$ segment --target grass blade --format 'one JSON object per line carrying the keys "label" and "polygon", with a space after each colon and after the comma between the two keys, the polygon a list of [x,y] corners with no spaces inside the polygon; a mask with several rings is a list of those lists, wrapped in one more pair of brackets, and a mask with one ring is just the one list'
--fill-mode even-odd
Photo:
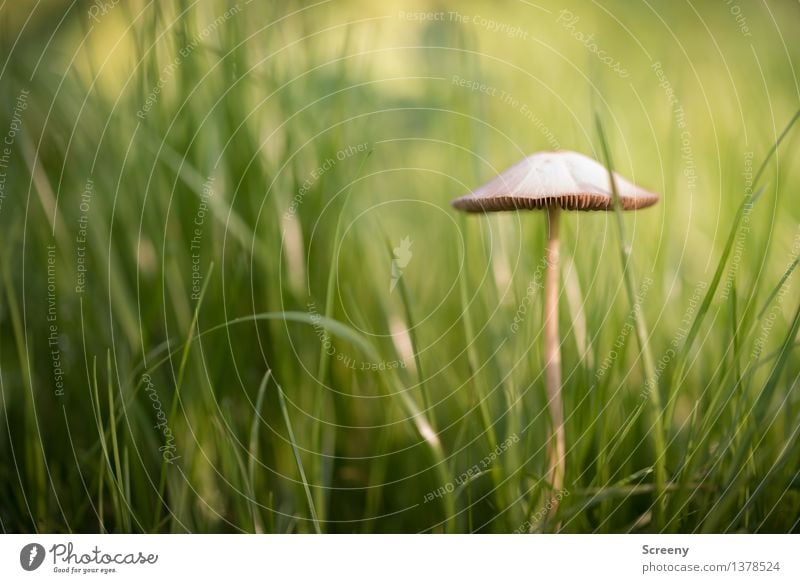
{"label": "grass blade", "polygon": [[287,429],[291,446],[303,486],[305,493],[314,528],[317,534],[321,534],[322,530],[317,515],[313,499],[306,476],[287,408],[283,391],[279,383],[275,382],[281,410]]}
{"label": "grass blade", "polygon": [[609,147],[599,114],[595,113],[595,120],[609,176],[613,200],[614,214],[616,218],[625,287],[633,312],[636,334],[640,349],[644,371],[645,385],[644,389],[648,395],[651,406],[652,426],[652,435],[654,443],[654,477],[656,486],[654,503],[657,522],[662,520],[666,502],[666,451],[663,414],[654,362],[649,343],[649,334],[636,293],[637,288],[632,266],[631,247],[626,237],[623,217]]}

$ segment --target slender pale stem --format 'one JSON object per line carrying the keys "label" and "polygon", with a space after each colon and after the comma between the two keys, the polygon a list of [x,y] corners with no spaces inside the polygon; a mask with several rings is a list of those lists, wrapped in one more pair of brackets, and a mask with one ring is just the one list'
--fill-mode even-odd
{"label": "slender pale stem", "polygon": [[555,493],[562,491],[565,471],[565,436],[563,406],[561,392],[561,365],[560,342],[558,322],[559,274],[559,207],[548,208],[548,239],[546,251],[547,268],[545,280],[544,331],[545,383],[553,429],[553,435],[548,444],[548,479]]}

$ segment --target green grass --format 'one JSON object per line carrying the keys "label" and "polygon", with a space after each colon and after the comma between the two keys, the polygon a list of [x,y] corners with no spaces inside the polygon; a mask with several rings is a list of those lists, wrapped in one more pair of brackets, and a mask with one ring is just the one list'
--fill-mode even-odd
{"label": "green grass", "polygon": [[[223,17],[230,4],[121,2],[95,23],[82,8],[41,8],[26,22],[28,8],[0,7],[1,141],[11,126],[19,93],[29,91],[0,190],[0,277],[0,527],[5,532],[662,532],[800,532],[800,359],[798,350],[800,229],[797,77],[800,47],[790,33],[797,5],[742,6],[752,37],[743,36],[723,3],[695,6],[613,2],[570,8],[580,18],[572,31],[561,25],[557,4],[467,2],[447,7],[352,1],[305,8],[299,3],[240,3],[237,13]],[[448,203],[531,152],[555,147],[585,152],[663,197],[657,207],[634,213],[562,213],[563,299],[560,303],[567,452],[565,486],[553,515],[545,451],[550,431],[543,380],[541,267],[546,232],[542,213],[464,216]],[[413,10],[452,10],[518,26],[527,38],[493,31],[487,23],[414,22],[398,15]],[[575,38],[584,32],[630,73],[622,79]],[[48,250],[54,244],[55,320],[48,320]],[[399,263],[394,250],[406,236],[412,241],[410,260]],[[86,289],[76,292],[79,252],[85,257]],[[486,91],[471,91],[452,82],[455,77],[486,84]],[[53,375],[54,356],[63,368],[63,396]],[[144,113],[145,102],[161,76],[163,87]]]}

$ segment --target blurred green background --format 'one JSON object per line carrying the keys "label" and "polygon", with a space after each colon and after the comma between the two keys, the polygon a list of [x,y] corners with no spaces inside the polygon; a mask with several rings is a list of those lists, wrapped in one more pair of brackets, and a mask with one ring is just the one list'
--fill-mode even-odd
{"label": "blurred green background", "polygon": [[[800,361],[796,347],[800,218],[797,132],[790,130],[755,185],[756,172],[800,104],[798,2],[379,2],[20,2],[0,4],[2,286],[0,290],[0,524],[4,532],[797,532],[800,518]],[[640,347],[631,331],[631,302],[623,288],[619,232],[608,213],[564,213],[561,319],[567,446],[566,491],[553,493],[544,480],[549,422],[542,378],[540,277],[546,225],[539,212],[465,217],[448,204],[534,151],[564,148],[602,159],[594,116],[602,118],[618,172],[663,196],[657,207],[624,216],[650,348],[657,365],[668,483],[654,485],[653,413],[646,408]],[[745,196],[761,188],[759,199],[736,215]]]}

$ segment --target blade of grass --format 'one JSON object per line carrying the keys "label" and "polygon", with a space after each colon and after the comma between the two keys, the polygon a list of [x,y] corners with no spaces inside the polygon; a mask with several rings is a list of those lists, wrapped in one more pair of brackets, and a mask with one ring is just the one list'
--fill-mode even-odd
{"label": "blade of grass", "polygon": [[[251,492],[255,495],[255,470],[256,460],[258,456],[258,446],[261,422],[262,420],[261,413],[268,383],[271,374],[271,370],[267,370],[263,377],[258,390],[253,417],[251,424],[248,451],[247,476]],[[255,532],[263,532],[259,511],[256,504],[252,505],[253,517],[253,524]]]}
{"label": "blade of grass", "polygon": [[[371,155],[373,150],[368,150],[362,159],[353,178],[349,183],[337,219],[334,237],[333,249],[327,281],[324,315],[327,319],[333,317],[337,274],[338,274],[337,264],[341,245],[341,234],[343,218],[351,196],[353,185],[361,175],[365,164]],[[330,397],[327,389],[326,380],[329,372],[331,356],[325,345],[331,340],[327,337],[327,331],[323,328],[325,336],[320,344],[320,349],[317,373],[317,379],[320,384],[321,395],[316,401],[312,431],[312,443],[318,452],[324,452],[324,447],[321,429],[323,425],[320,421],[324,404]],[[321,509],[323,518],[326,516],[327,506],[325,498],[328,489],[323,487],[317,490],[317,505]],[[327,466],[329,472],[326,472],[325,460],[326,456],[322,455],[320,459],[320,466],[318,470],[320,481],[323,485],[330,480],[326,477],[332,469],[332,464]],[[334,407],[328,407],[332,412]]]}
{"label": "blade of grass", "polygon": [[[112,384],[111,354],[110,350],[107,350],[107,389],[109,424],[111,439],[111,449],[113,454],[116,482],[121,495],[121,499],[125,501],[125,508],[119,508],[124,511],[120,516],[123,520],[123,524],[124,532],[130,532],[130,518],[125,509],[128,505],[124,490],[123,481],[124,474],[123,474],[116,428],[113,383]],[[100,403],[98,402],[98,408]]]}
{"label": "blade of grass", "polygon": [[276,382],[277,393],[281,410],[287,429],[290,442],[301,480],[306,497],[314,528],[317,534],[321,534],[322,532],[320,524],[318,520],[313,497],[310,491],[309,484],[306,476],[294,433],[286,404],[284,394],[280,384]]}
{"label": "blade of grass", "polygon": [[[6,299],[8,303],[7,309],[11,317],[11,324],[21,372],[25,384],[24,416],[27,435],[25,440],[24,455],[26,470],[28,497],[35,506],[37,514],[41,517],[45,515],[47,495],[44,469],[45,463],[43,450],[39,446],[40,441],[35,432],[37,421],[34,400],[34,388],[32,382],[32,373],[26,349],[27,340],[16,294],[9,270],[9,260],[3,260],[2,270]],[[38,528],[34,521],[34,529]]]}
{"label": "blade of grass", "polygon": [[[431,400],[427,388],[418,350],[418,344],[408,291],[401,276],[397,282],[406,321],[406,325],[411,343],[412,351],[417,373],[417,378],[423,402],[423,407],[425,411],[430,411],[429,415],[432,426],[436,428],[436,422],[434,413],[431,407]],[[381,226],[381,234],[384,240],[389,260],[392,261],[394,257],[393,247],[384,229]]]}
{"label": "blade of grass", "polygon": [[654,478],[656,487],[654,500],[656,523],[662,523],[666,501],[666,450],[662,407],[654,361],[649,343],[649,333],[636,294],[637,288],[633,271],[630,245],[625,234],[625,227],[613,167],[610,150],[599,114],[595,112],[596,124],[609,176],[613,200],[614,214],[616,219],[625,288],[633,310],[636,334],[640,349],[645,380],[645,386],[651,406],[652,426],[655,459],[654,468]]}
{"label": "blade of grass", "polygon": [[[489,448],[493,451],[497,445],[497,437],[488,407],[487,397],[484,391],[484,384],[483,379],[478,379],[477,375],[483,370],[479,363],[477,351],[475,347],[477,343],[472,318],[469,307],[467,284],[467,261],[462,261],[464,268],[459,278],[459,288],[461,307],[461,320],[463,324],[470,377],[473,386],[476,392],[477,403],[483,431],[486,436]],[[460,227],[460,232],[466,233],[466,222],[463,216],[459,215]]]}
{"label": "blade of grass", "polygon": [[[764,191],[764,187],[757,187],[768,163],[800,115],[799,109],[788,123],[764,158],[754,178],[752,186],[753,192],[745,196],[737,210],[724,248],[713,277],[682,346],[678,351],[675,360],[674,372],[667,387],[667,405],[665,415],[668,424],[672,422],[676,401],[676,390],[684,381],[687,357],[702,324],[708,313],[738,233],[745,212],[749,212]],[[678,482],[687,485],[698,462],[698,454],[703,451],[701,442],[694,450],[685,452],[678,473]],[[678,509],[685,507],[692,492],[681,487],[672,500],[672,508]],[[749,331],[745,334],[744,341],[755,327],[755,323],[744,328]],[[750,363],[742,375],[749,377],[747,370],[754,363]],[[770,296],[770,301],[777,292],[777,288]]]}
{"label": "blade of grass", "polygon": [[[195,334],[199,317],[199,313],[209,284],[212,278],[215,263],[211,262],[196,304],[191,324],[185,341],[183,345],[176,383],[168,416],[168,426],[174,428],[174,423],[180,396],[183,379],[193,341],[200,334]],[[166,484],[168,462],[162,456],[157,503],[154,524],[158,525],[160,521]],[[173,352],[169,352],[164,361],[171,360]]]}
{"label": "blade of grass", "polygon": [[[796,455],[797,451],[796,446],[800,437],[800,418],[796,418],[793,423],[794,427],[793,431],[786,440],[775,463],[771,464],[765,475],[761,477],[759,483],[747,499],[742,504],[739,510],[731,521],[731,525],[744,513],[748,513],[754,504],[764,492],[767,486],[784,467],[789,463],[791,456]],[[778,500],[774,502],[776,504],[781,501]]]}
{"label": "blade of grass", "polygon": [[749,413],[754,417],[754,423],[749,424],[737,450],[732,458],[727,475],[723,478],[721,483],[727,485],[724,491],[718,498],[708,513],[708,517],[703,526],[703,532],[709,533],[718,532],[718,525],[727,515],[728,508],[735,501],[736,485],[742,482],[746,475],[742,470],[742,464],[746,453],[751,450],[751,443],[757,428],[764,429],[769,407],[781,376],[790,355],[796,337],[800,328],[800,303],[799,303],[790,327],[783,341],[777,361],[773,367],[769,377]]}
{"label": "blade of grass", "polygon": [[108,484],[112,495],[112,500],[117,518],[121,517],[123,513],[120,498],[120,489],[117,484],[117,481],[112,469],[112,464],[107,441],[105,428],[103,426],[99,388],[99,384],[97,376],[97,367],[96,356],[93,359],[93,392],[91,402],[98,434],[103,456],[103,464],[102,462],[103,474]]}
{"label": "blade of grass", "polygon": [[776,141],[767,153],[754,178],[752,186],[753,192],[745,196],[737,211],[724,248],[710,285],[681,348],[675,360],[675,372],[668,387],[667,396],[667,410],[665,416],[667,422],[671,423],[674,407],[674,391],[683,381],[686,359],[702,324],[708,312],[720,281],[736,238],[744,213],[749,212],[764,191],[764,187],[758,187],[760,179],[765,171],[769,161],[800,115],[799,109],[788,123]]}

